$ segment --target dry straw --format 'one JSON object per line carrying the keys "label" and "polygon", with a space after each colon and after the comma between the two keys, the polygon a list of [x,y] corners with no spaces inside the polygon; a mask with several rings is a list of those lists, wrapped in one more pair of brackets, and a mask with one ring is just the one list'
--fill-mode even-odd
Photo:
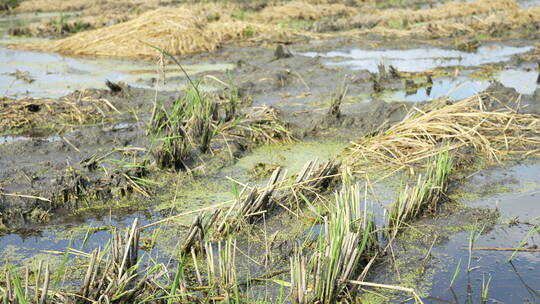
{"label": "dry straw", "polygon": [[481,33],[494,38],[504,35],[516,36],[527,35],[534,32],[528,29],[540,20],[540,7],[534,7],[523,10],[515,0],[479,0],[474,2],[451,2],[439,7],[416,10],[398,9],[378,10],[354,23],[367,29],[357,32],[358,35],[369,33],[377,35],[396,37],[405,37],[409,36],[426,39],[432,39],[442,37],[476,36]]}
{"label": "dry straw", "polygon": [[296,19],[305,20],[318,20],[324,17],[346,17],[354,15],[359,12],[353,7],[340,4],[323,4],[315,5],[304,2],[291,1],[279,6],[271,6],[264,9],[262,11],[259,18],[267,21],[284,20],[292,20]]}
{"label": "dry straw", "polygon": [[0,132],[22,128],[43,127],[52,123],[81,124],[97,121],[106,117],[106,115],[112,111],[118,111],[110,102],[104,99],[98,99],[85,95],[84,92],[75,92],[75,93],[60,99],[41,98],[37,99],[31,98],[14,99],[4,98],[0,98]]}
{"label": "dry straw", "polygon": [[527,155],[540,153],[540,119],[533,114],[521,114],[489,94],[481,94],[460,101],[453,104],[446,100],[439,100],[422,109],[415,108],[408,114],[404,120],[381,133],[372,137],[365,137],[352,144],[346,151],[345,163],[359,170],[365,170],[372,166],[380,166],[396,168],[401,168],[413,165],[444,150],[455,150],[462,147],[472,147],[474,151],[483,154],[488,160],[497,161],[506,156],[513,154]]}
{"label": "dry straw", "polygon": [[384,10],[375,16],[380,18],[382,24],[388,23],[390,20],[405,18],[411,23],[425,22],[432,21],[443,20],[447,21],[450,19],[489,14],[498,11],[505,11],[509,10],[514,11],[519,9],[519,5],[513,0],[477,0],[479,1],[465,3],[461,2],[451,2],[439,7],[416,10],[412,11],[407,9]]}
{"label": "dry straw", "polygon": [[100,0],[96,1],[80,0],[72,0],[68,1],[64,0],[24,0],[20,4],[16,9],[17,12],[63,12],[70,11],[91,10],[95,10],[97,11],[106,7],[127,8],[145,6],[156,6],[161,2],[166,2],[168,1],[156,0],[105,0],[107,1]]}
{"label": "dry straw", "polygon": [[[158,47],[174,55],[181,55],[204,51],[213,51],[221,44],[228,41],[247,38],[254,34],[267,30],[258,25],[228,19],[226,15],[228,8],[210,4],[202,6],[187,6],[176,8],[162,8],[145,13],[134,19],[126,22],[99,29],[79,33],[69,37],[51,42],[23,44],[13,47],[45,51],[49,51],[78,56],[113,57],[152,58],[160,54],[151,45]],[[208,21],[212,18],[220,19],[216,21]],[[224,11],[219,13],[220,8]]]}
{"label": "dry straw", "polygon": [[[293,19],[316,20],[326,17],[339,16],[350,16],[356,13],[356,9],[340,4],[328,4],[313,5],[303,2],[294,2],[289,4],[267,8],[258,13],[254,13],[248,18],[235,19],[234,12],[240,8],[233,4],[214,3],[194,4],[185,4],[175,7],[164,7],[149,11],[149,7],[140,8],[144,13],[139,15],[134,13],[137,17],[125,22],[105,27],[78,33],[66,38],[53,41],[18,44],[10,46],[16,48],[59,53],[72,56],[143,58],[156,58],[159,54],[151,45],[164,50],[173,55],[182,55],[215,50],[225,43],[235,41],[277,39],[281,40],[293,37],[314,37],[318,36],[305,31],[295,30],[285,24],[278,24],[278,21],[288,21]],[[96,8],[85,8],[86,13]],[[93,25],[100,26],[98,22],[92,22]]]}

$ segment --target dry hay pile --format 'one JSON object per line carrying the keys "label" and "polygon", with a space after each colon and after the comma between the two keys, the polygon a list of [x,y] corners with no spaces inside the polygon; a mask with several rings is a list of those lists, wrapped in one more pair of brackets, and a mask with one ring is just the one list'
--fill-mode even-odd
{"label": "dry hay pile", "polygon": [[85,0],[77,1],[53,0],[28,0],[21,3],[21,5],[17,8],[17,12],[78,12],[75,14],[69,14],[56,16],[33,23],[14,27],[10,27],[10,33],[14,35],[26,35],[44,37],[62,37],[66,34],[113,25],[133,19],[143,13],[157,8],[161,5],[167,5],[169,2],[154,0],[124,0],[90,1]]}
{"label": "dry hay pile", "polygon": [[41,98],[37,99],[31,98],[16,99],[0,98],[0,133],[17,129],[23,129],[45,127],[55,124],[80,124],[94,122],[103,117],[112,110],[117,110],[108,101],[101,99],[96,99],[75,93],[67,97],[59,99]]}
{"label": "dry hay pile", "polygon": [[174,55],[181,55],[205,51],[213,51],[223,43],[229,41],[245,39],[260,34],[273,34],[275,26],[267,26],[239,21],[235,21],[230,18],[232,7],[215,4],[207,4],[205,5],[193,5],[176,8],[162,8],[145,13],[135,19],[108,27],[79,33],[67,38],[49,42],[21,44],[12,47],[43,51],[56,52],[68,55],[83,56],[110,57],[154,58],[160,53],[151,46],[159,47]]}
{"label": "dry hay pile", "polygon": [[455,150],[459,153],[462,149],[457,148],[468,147],[485,156],[488,160],[497,161],[506,156],[514,154],[525,155],[536,154],[540,153],[540,119],[533,114],[522,114],[504,104],[489,94],[480,94],[452,104],[446,104],[447,100],[439,100],[429,105],[424,109],[414,109],[399,123],[393,126],[384,132],[371,137],[365,137],[354,143],[346,151],[345,163],[357,170],[366,170],[370,167],[377,166],[396,168],[402,168],[413,165],[444,150]]}
{"label": "dry hay pile", "polygon": [[279,6],[271,6],[266,8],[261,11],[259,18],[266,21],[285,20],[293,20],[295,19],[315,21],[327,17],[345,17],[352,16],[358,13],[358,12],[355,8],[341,4],[312,4],[305,2],[288,2]]}

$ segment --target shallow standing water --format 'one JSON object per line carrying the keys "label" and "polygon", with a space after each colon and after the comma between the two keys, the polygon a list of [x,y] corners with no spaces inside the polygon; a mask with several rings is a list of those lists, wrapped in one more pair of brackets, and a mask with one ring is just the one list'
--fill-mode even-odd
{"label": "shallow standing water", "polygon": [[378,72],[378,65],[382,64],[386,66],[393,65],[398,71],[407,72],[420,72],[431,69],[443,67],[460,66],[474,66],[505,61],[510,59],[512,55],[520,54],[529,51],[534,48],[529,46],[523,47],[518,47],[499,45],[493,45],[489,46],[482,46],[475,52],[466,52],[448,49],[430,48],[405,49],[401,50],[381,50],[351,49],[340,51],[332,51],[325,53],[307,52],[302,54],[311,57],[318,57],[327,58],[326,64],[333,66],[345,66],[354,69],[365,69],[374,73]]}
{"label": "shallow standing water", "polygon": [[[0,46],[0,59],[3,63],[0,67],[0,92],[3,96],[34,97],[60,97],[66,95],[75,90],[94,88],[106,88],[105,80],[116,82],[122,81],[132,86],[146,88],[154,88],[153,81],[162,80],[163,76],[158,65],[154,63],[128,60],[98,59],[87,59],[71,58],[53,54],[13,50]],[[164,66],[165,74],[165,85],[159,84],[156,88],[166,91],[175,91],[185,88],[185,82],[175,81],[167,81],[167,77],[184,76],[180,69],[173,65]],[[225,70],[231,68],[231,64],[198,64],[184,66],[189,75],[206,71]],[[18,71],[26,73],[30,80],[17,79],[15,75]]]}
{"label": "shallow standing water", "polygon": [[[0,17],[0,80],[0,92],[1,96],[20,97],[49,97],[54,98],[64,96],[75,90],[94,88],[106,88],[105,80],[116,82],[122,81],[135,87],[154,88],[159,80],[158,89],[166,91],[175,91],[185,88],[185,83],[177,81],[168,81],[167,77],[175,77],[184,75],[178,66],[170,64],[161,67],[155,62],[148,62],[131,60],[70,58],[55,54],[16,50],[10,49],[6,46],[17,42],[39,40],[34,38],[8,36],[9,27],[38,21],[73,13],[41,13],[39,14],[29,14],[11,15]],[[207,71],[225,70],[232,68],[232,64],[222,63],[200,64],[185,65],[184,67],[188,74],[194,74]],[[19,79],[16,74],[17,72],[26,74],[26,79]]]}
{"label": "shallow standing water", "polygon": [[[384,94],[384,99],[390,101],[409,101],[413,102],[428,101],[447,96],[454,100],[458,100],[472,96],[488,88],[493,80],[471,78],[468,74],[478,66],[488,64],[495,64],[510,60],[515,55],[522,54],[531,50],[531,46],[519,47],[500,45],[481,46],[476,52],[465,52],[451,49],[423,48],[399,50],[373,50],[359,49],[337,50],[324,53],[310,52],[303,53],[303,55],[311,57],[320,57],[325,59],[324,63],[330,66],[343,67],[354,70],[364,69],[376,74],[381,64],[387,67],[391,65],[401,72],[423,72],[429,69],[455,67],[457,72],[464,70],[457,76],[434,77],[432,87],[423,86],[417,89],[388,92]],[[505,87],[514,88],[519,94],[532,94],[538,87],[537,81],[539,73],[535,67],[531,66],[522,66],[524,67],[504,69],[494,74],[494,80],[501,82]]]}
{"label": "shallow standing water", "polygon": [[[469,255],[468,246],[471,235],[469,231],[454,234],[446,245],[432,249],[435,255],[439,255],[445,265],[444,270],[436,273],[433,279],[433,285],[426,303],[480,303],[483,282],[490,280],[487,303],[540,303],[540,252],[518,252],[510,264],[508,260],[514,251],[473,250],[471,256],[471,270],[467,271]],[[524,239],[526,243],[522,248],[540,248],[540,232],[530,232],[540,225],[540,165],[532,163],[481,171],[471,177],[463,190],[465,195],[460,201],[468,206],[495,209],[500,211],[500,218],[494,227],[485,228],[474,244],[474,248],[517,248]],[[451,290],[449,285],[461,259],[459,274]],[[476,227],[479,232],[483,227]]]}

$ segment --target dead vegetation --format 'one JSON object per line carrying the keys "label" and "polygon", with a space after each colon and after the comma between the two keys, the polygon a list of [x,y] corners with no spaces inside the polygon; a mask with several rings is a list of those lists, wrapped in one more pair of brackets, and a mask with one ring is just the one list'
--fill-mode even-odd
{"label": "dead vegetation", "polygon": [[[232,16],[236,6],[227,4],[206,3],[208,4],[186,4],[181,6],[151,10],[125,22],[94,30],[82,32],[69,37],[51,42],[19,44],[11,47],[52,52],[75,56],[150,58],[157,58],[159,54],[151,45],[158,47],[173,55],[182,55],[215,50],[225,43],[255,38],[260,39],[286,37],[291,35],[310,36],[307,32],[283,29],[279,25],[268,22],[260,22],[262,17],[255,18],[251,21],[240,20]],[[323,13],[335,11],[334,6],[325,7],[316,17],[313,12],[307,17],[311,18],[322,17]],[[273,13],[269,12],[270,20]],[[320,11],[315,8],[311,11]],[[297,8],[298,13],[303,11]]]}
{"label": "dead vegetation", "polygon": [[519,114],[519,106],[511,108],[512,101],[504,102],[487,93],[474,96],[454,103],[445,99],[434,102],[422,109],[415,108],[400,122],[386,130],[371,137],[365,137],[353,143],[346,151],[345,163],[357,170],[364,171],[374,167],[378,167],[398,169],[412,166],[445,150],[455,151],[459,154],[467,147],[480,154],[490,161],[499,161],[511,155],[526,155],[537,154],[540,150],[540,119],[533,114]]}
{"label": "dead vegetation", "polygon": [[439,7],[414,10],[401,9],[387,10],[377,10],[367,18],[355,17],[348,21],[356,28],[362,28],[361,32],[390,37],[411,37],[423,39],[435,39],[445,37],[458,38],[463,37],[480,38],[484,39],[506,37],[526,37],[537,34],[540,25],[538,22],[540,14],[540,7],[533,7],[523,10],[515,0],[479,0],[474,2],[451,2]]}
{"label": "dead vegetation", "polygon": [[300,212],[299,205],[307,200],[317,201],[322,193],[326,192],[336,181],[339,177],[338,170],[339,166],[339,162],[327,161],[319,164],[314,160],[306,163],[302,170],[295,177],[287,177],[287,173],[281,168],[276,168],[269,179],[267,183],[266,187],[250,187],[246,184],[244,188],[228,211],[223,211],[221,214],[220,224],[216,227],[216,231],[220,234],[227,234],[238,230],[242,227],[260,220],[262,215],[270,212],[279,207],[289,211],[295,207]]}
{"label": "dead vegetation", "polygon": [[110,113],[117,110],[110,102],[104,99],[96,99],[86,95],[84,92],[75,92],[61,99],[39,98],[24,98],[20,99],[0,98],[0,134],[12,130],[18,130],[48,128],[60,128],[64,125],[74,124],[78,125],[88,123],[101,121]]}
{"label": "dead vegetation", "polygon": [[100,29],[79,33],[70,37],[52,42],[16,46],[36,50],[50,51],[78,56],[115,57],[146,57],[155,58],[159,53],[149,45],[157,46],[174,55],[179,55],[205,51],[211,51],[227,39],[246,38],[249,29],[247,24],[232,24],[220,22],[220,26],[215,27],[206,19],[212,12],[204,10],[200,7],[181,7],[172,9],[162,8],[145,13],[132,20]]}
{"label": "dead vegetation", "polygon": [[[257,10],[245,9],[242,4],[230,3],[186,3],[179,5],[171,3],[145,3],[139,1],[127,3],[120,0],[100,4],[74,3],[67,6],[83,10],[84,15],[62,23],[48,21],[49,25],[37,25],[15,29],[22,34],[38,35],[44,33],[77,34],[52,42],[11,45],[16,48],[53,52],[75,56],[143,58],[148,59],[155,58],[159,55],[150,45],[159,47],[176,56],[216,50],[226,43],[245,41],[289,41],[297,39],[315,39],[327,36],[314,32],[350,30],[337,35],[346,36],[379,36],[401,38],[407,37],[431,40],[442,38],[454,38],[452,45],[470,51],[476,49],[479,40],[506,38],[525,38],[538,35],[540,27],[540,6],[522,9],[515,0],[480,0],[473,2],[450,2],[438,7],[414,10],[406,9],[378,9],[367,3],[355,6],[340,4],[314,4],[307,2],[287,2],[283,4],[268,4]],[[62,7],[67,4],[54,6],[52,0],[50,4],[40,1],[25,1],[18,10],[25,11],[36,11],[42,7]],[[115,11],[113,17],[101,12]],[[90,28],[94,30],[79,32]]]}
{"label": "dead vegetation", "polygon": [[342,4],[320,4],[316,5],[304,2],[291,1],[284,4],[283,5],[271,6],[264,8],[256,18],[268,21],[299,20],[310,20],[312,21],[332,17],[344,17],[353,16],[359,12],[353,7]]}

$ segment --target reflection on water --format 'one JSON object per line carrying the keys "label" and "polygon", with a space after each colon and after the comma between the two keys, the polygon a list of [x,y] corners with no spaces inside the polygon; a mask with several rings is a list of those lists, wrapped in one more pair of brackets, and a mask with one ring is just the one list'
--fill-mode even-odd
{"label": "reflection on water", "polygon": [[[449,266],[443,271],[436,274],[431,292],[432,297],[457,303],[480,303],[483,276],[487,280],[491,278],[488,295],[489,303],[540,303],[540,278],[538,274],[540,267],[540,252],[520,252],[515,255],[512,264],[507,261],[514,251],[476,250],[472,251],[471,271],[467,272],[467,262],[469,258],[468,246],[471,232],[462,232],[452,236],[447,244],[441,247],[434,248],[433,252],[439,255]],[[540,206],[538,198],[540,194],[540,164],[527,164],[487,171],[475,175],[468,182],[473,188],[467,193],[478,191],[484,192],[491,188],[506,187],[509,192],[490,195],[477,199],[461,201],[468,206],[498,209],[500,213],[500,219],[498,224],[480,235],[475,243],[475,248],[516,248],[524,238],[527,243],[524,247],[535,248],[540,245],[540,233],[528,233],[540,224]],[[448,287],[460,259],[461,261],[460,271],[452,291]]]}
{"label": "reflection on water", "polygon": [[378,65],[382,63],[386,65],[393,65],[398,71],[411,72],[419,72],[439,67],[460,66],[475,66],[483,64],[502,62],[510,59],[512,55],[524,53],[532,49],[534,47],[517,47],[498,45],[480,47],[476,52],[472,53],[455,50],[435,48],[425,48],[398,50],[377,50],[351,49],[343,51],[333,51],[326,53],[307,52],[302,55],[313,57],[333,58],[335,60],[329,60],[325,63],[331,66],[347,66],[353,69],[364,69],[374,73],[378,71]]}
{"label": "reflection on water", "polygon": [[531,8],[531,7],[540,5],[540,0],[517,0],[521,7],[526,8]]}
{"label": "reflection on water", "polygon": [[[94,219],[70,219],[63,223],[59,223],[48,226],[40,232],[32,232],[27,236],[28,232],[21,234],[10,234],[0,237],[0,255],[11,262],[25,264],[33,262],[41,259],[48,261],[54,260],[59,256],[51,252],[64,252],[68,247],[86,252],[91,252],[94,248],[103,247],[110,238],[109,226],[124,227],[129,227],[134,219],[138,215],[140,223],[143,216],[139,214],[117,219],[109,220],[108,218]],[[147,222],[142,221],[143,224]]]}
{"label": "reflection on water", "polygon": [[[0,62],[4,63],[0,67],[0,94],[9,96],[52,97],[59,97],[67,94],[77,89],[98,88],[105,88],[105,83],[107,79],[114,82],[123,81],[131,85],[139,87],[153,88],[152,81],[161,77],[156,64],[148,62],[143,62],[123,60],[101,59],[89,59],[69,58],[54,54],[11,50],[0,46]],[[211,70],[226,70],[232,66],[228,64],[198,64],[184,66],[188,73],[193,74]],[[185,87],[185,81],[168,82],[159,88],[163,90],[174,91]],[[166,66],[166,77],[175,77],[184,75],[174,66]],[[25,81],[10,74],[18,71],[25,72],[32,78],[32,82]]]}
{"label": "reflection on water", "polygon": [[455,79],[447,78],[443,78],[434,81],[432,87],[425,87],[416,89],[412,91],[398,91],[393,93],[389,99],[393,101],[407,101],[416,102],[433,100],[445,96],[447,96],[454,100],[464,99],[479,93],[489,87],[491,81],[485,80],[474,80],[463,77]]}
{"label": "reflection on water", "polygon": [[537,80],[539,75],[538,71],[529,70],[511,69],[506,69],[508,70],[501,71],[497,77],[498,80],[506,87],[513,88],[519,93],[528,95],[533,94],[537,87]]}
{"label": "reflection on water", "polygon": [[7,136],[0,136],[0,144],[7,144],[15,142],[29,139],[28,137],[22,136],[13,136],[9,135]]}
{"label": "reflection on water", "polygon": [[14,15],[8,15],[0,17],[0,43],[11,43],[17,40],[22,40],[26,41],[31,40],[36,40],[35,38],[21,37],[14,37],[8,36],[8,32],[10,28],[22,26],[32,23],[54,18],[61,16],[72,16],[78,14],[74,12],[46,12],[44,13],[22,13]]}
{"label": "reflection on water", "polygon": [[[393,93],[387,98],[392,101],[408,101],[413,102],[428,101],[440,98],[446,96],[454,100],[459,100],[470,97],[483,91],[490,86],[491,81],[484,79],[474,79],[462,76],[462,77],[453,78],[445,77],[434,80],[433,85],[429,87],[423,87],[411,90],[402,90]],[[506,87],[515,89],[519,94],[532,95],[538,86],[537,81],[539,75],[538,71],[527,69],[506,69],[495,75],[495,79]]]}
{"label": "reflection on water", "polygon": [[34,138],[25,136],[8,135],[4,136],[0,136],[0,144],[10,144],[10,143],[22,141],[35,139],[36,140],[40,140],[50,142],[56,142],[61,140],[63,139],[59,136],[55,136],[44,138]]}
{"label": "reflection on water", "polygon": [[[55,97],[63,96],[75,90],[94,88],[105,88],[105,81],[109,80],[114,82],[123,81],[134,87],[154,88],[155,81],[164,78],[156,63],[130,60],[106,59],[91,59],[69,58],[54,54],[25,51],[12,50],[0,45],[0,95],[4,96]],[[12,44],[22,41],[37,40],[34,38],[8,36],[7,32],[9,27],[22,25],[71,13],[40,13],[38,14],[24,14],[12,15],[0,18],[0,44]],[[216,63],[218,64],[202,64],[184,65],[185,70],[190,74],[194,74],[206,71],[231,69],[232,65]],[[166,81],[165,85],[160,85],[159,89],[170,91],[180,90],[185,87],[185,81]],[[185,76],[176,65],[166,65],[163,69],[168,78]],[[26,74],[31,81],[16,78],[17,71]]]}

